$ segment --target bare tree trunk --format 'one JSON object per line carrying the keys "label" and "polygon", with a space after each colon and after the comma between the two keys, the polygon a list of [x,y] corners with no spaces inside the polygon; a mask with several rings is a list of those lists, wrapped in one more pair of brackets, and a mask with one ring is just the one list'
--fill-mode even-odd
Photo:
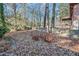
{"label": "bare tree trunk", "polygon": [[48,29],[48,33],[49,31],[49,4],[47,4],[47,17],[48,23],[47,21]]}
{"label": "bare tree trunk", "polygon": [[39,18],[40,22],[40,26],[38,27],[41,27],[41,6],[39,6],[39,16],[40,20]]}
{"label": "bare tree trunk", "polygon": [[51,31],[52,33],[52,28],[54,28],[55,24],[55,15],[56,3],[53,3],[52,13],[52,17],[51,26]]}
{"label": "bare tree trunk", "polygon": [[35,27],[35,9],[33,7],[32,15],[33,23],[33,27]]}
{"label": "bare tree trunk", "polygon": [[13,4],[14,16],[16,20],[16,3],[13,3]]}
{"label": "bare tree trunk", "polygon": [[17,27],[17,23],[16,14],[16,3],[13,3],[12,5],[14,13],[15,23],[16,24],[14,28],[15,28],[16,31]]}
{"label": "bare tree trunk", "polygon": [[44,28],[46,28],[46,22],[47,10],[48,6],[47,8],[47,2],[45,5],[45,9],[44,20]]}
{"label": "bare tree trunk", "polygon": [[23,10],[23,18],[26,19],[26,4],[24,3],[22,4]]}

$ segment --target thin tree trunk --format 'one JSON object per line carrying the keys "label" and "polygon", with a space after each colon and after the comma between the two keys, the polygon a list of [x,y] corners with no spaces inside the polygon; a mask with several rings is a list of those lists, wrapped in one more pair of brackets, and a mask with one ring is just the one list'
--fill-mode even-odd
{"label": "thin tree trunk", "polygon": [[45,5],[45,9],[44,20],[44,28],[46,28],[46,18],[47,10],[48,6],[47,8],[47,2]]}
{"label": "thin tree trunk", "polygon": [[35,11],[33,7],[32,15],[33,23],[33,27],[35,27]]}
{"label": "thin tree trunk", "polygon": [[40,26],[38,27],[41,27],[41,6],[39,6],[39,12],[40,22]]}
{"label": "thin tree trunk", "polygon": [[13,3],[13,4],[14,16],[16,20],[16,3]]}
{"label": "thin tree trunk", "polygon": [[49,31],[49,4],[47,4],[47,16],[48,24],[47,22],[48,26],[48,33]]}
{"label": "thin tree trunk", "polygon": [[16,3],[13,3],[13,7],[14,13],[15,23],[16,25],[15,24],[15,29],[17,29],[17,24],[16,13]]}
{"label": "thin tree trunk", "polygon": [[26,5],[27,4],[23,3],[23,18],[26,19]]}
{"label": "thin tree trunk", "polygon": [[56,3],[53,3],[52,14],[52,19],[51,23],[52,21],[51,26],[51,31],[52,33],[52,28],[54,28],[55,24],[55,15]]}

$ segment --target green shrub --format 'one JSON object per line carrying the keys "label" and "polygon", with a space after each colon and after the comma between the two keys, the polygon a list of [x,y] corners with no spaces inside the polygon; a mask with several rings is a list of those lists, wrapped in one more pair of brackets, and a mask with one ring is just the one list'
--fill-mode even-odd
{"label": "green shrub", "polygon": [[5,33],[10,31],[9,30],[7,27],[0,26],[0,38],[2,38]]}

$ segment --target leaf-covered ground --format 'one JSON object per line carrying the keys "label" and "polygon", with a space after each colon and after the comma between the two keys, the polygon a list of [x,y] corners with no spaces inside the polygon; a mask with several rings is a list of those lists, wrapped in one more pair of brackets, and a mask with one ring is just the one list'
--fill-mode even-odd
{"label": "leaf-covered ground", "polygon": [[[2,55],[7,56],[5,55],[10,56],[73,56],[77,55],[75,56],[79,55],[78,50],[78,46],[79,48],[78,43],[75,45],[76,44],[71,44],[74,42],[75,43],[74,41],[70,40],[62,39],[59,38],[55,39],[56,40],[51,43],[46,42],[42,39],[38,40],[39,41],[32,40],[31,34],[34,35],[43,34],[43,32],[33,31],[18,31],[20,32],[15,32],[6,34],[5,36],[6,36],[10,37],[7,39],[11,39],[8,41],[10,41],[7,45],[4,43],[5,44],[1,46],[4,46],[3,51],[0,50],[0,55]],[[4,41],[6,42],[5,39]],[[8,47],[4,47],[6,46],[7,46]],[[74,51],[73,49],[74,47]],[[75,51],[76,49],[77,51]]]}

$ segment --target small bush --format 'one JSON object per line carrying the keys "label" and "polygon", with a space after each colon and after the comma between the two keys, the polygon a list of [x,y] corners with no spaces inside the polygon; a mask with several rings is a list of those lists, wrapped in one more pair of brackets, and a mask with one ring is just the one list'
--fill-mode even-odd
{"label": "small bush", "polygon": [[27,30],[33,29],[31,28],[33,27],[24,26],[24,29]]}
{"label": "small bush", "polygon": [[16,31],[21,31],[22,30],[19,26],[18,28],[17,26]]}
{"label": "small bush", "polygon": [[10,31],[9,30],[7,27],[0,26],[0,38],[2,38],[5,33]]}

